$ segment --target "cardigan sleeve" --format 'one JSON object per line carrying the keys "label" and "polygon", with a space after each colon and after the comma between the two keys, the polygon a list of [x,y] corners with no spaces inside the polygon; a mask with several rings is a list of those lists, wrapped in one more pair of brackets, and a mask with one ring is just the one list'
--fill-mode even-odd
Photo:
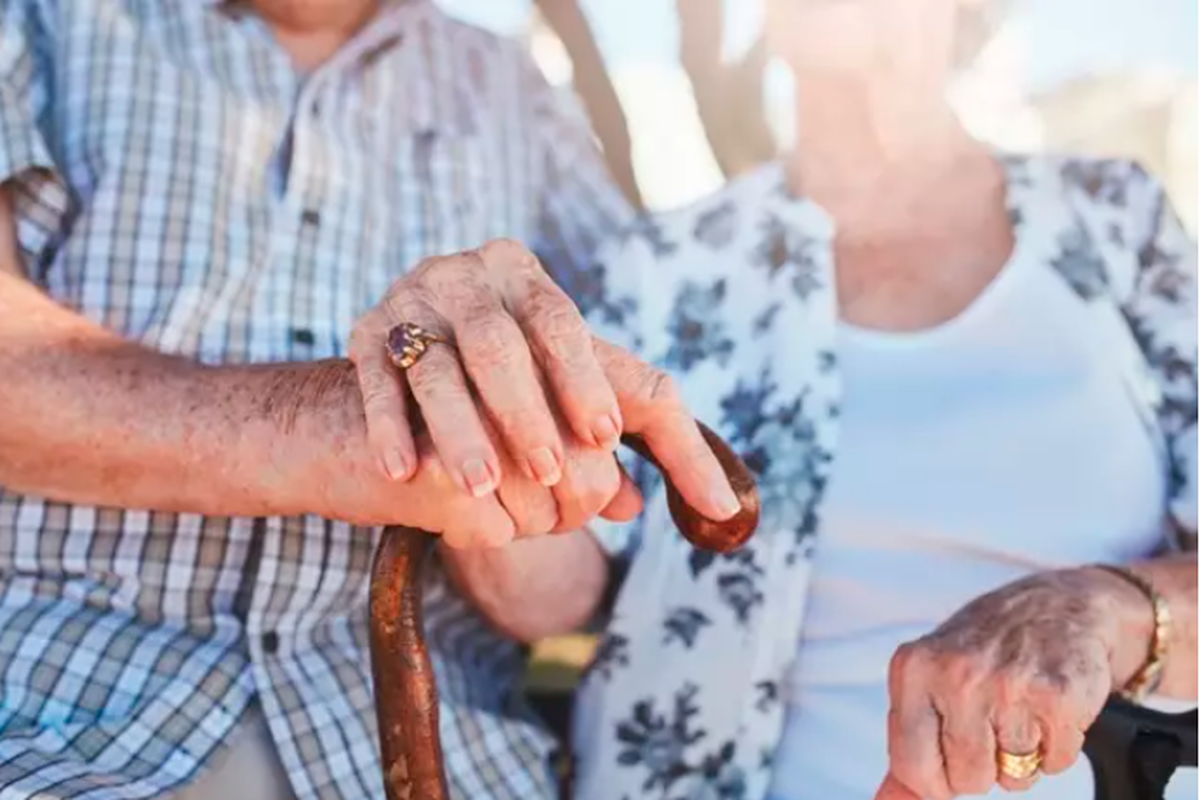
{"label": "cardigan sleeve", "polygon": [[1176,214],[1162,185],[1139,167],[1133,167],[1129,184],[1131,243],[1136,249],[1137,273],[1120,305],[1143,351],[1160,391],[1158,417],[1170,459],[1170,511],[1183,545],[1195,549],[1197,517],[1197,246]]}

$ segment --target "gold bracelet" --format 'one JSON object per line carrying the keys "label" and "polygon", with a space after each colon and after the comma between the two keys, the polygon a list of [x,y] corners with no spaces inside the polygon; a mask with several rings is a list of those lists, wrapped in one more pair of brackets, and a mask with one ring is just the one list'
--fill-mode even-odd
{"label": "gold bracelet", "polygon": [[1098,568],[1120,577],[1133,585],[1145,595],[1152,605],[1154,617],[1154,627],[1146,660],[1121,691],[1121,696],[1134,703],[1141,703],[1147,695],[1156,689],[1161,681],[1169,648],[1172,618],[1168,604],[1150,582],[1129,568],[1111,565],[1099,564]]}

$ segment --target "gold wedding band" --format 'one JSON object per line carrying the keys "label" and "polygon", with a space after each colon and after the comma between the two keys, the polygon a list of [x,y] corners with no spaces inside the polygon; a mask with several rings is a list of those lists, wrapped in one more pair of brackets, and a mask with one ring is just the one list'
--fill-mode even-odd
{"label": "gold wedding band", "polygon": [[999,769],[1004,776],[1016,781],[1024,781],[1035,777],[1040,771],[1043,759],[1041,753],[1036,751],[1024,754],[1015,754],[1000,750],[998,754]]}
{"label": "gold wedding band", "polygon": [[404,322],[391,328],[386,339],[385,347],[389,358],[393,365],[402,370],[407,370],[417,363],[427,350],[430,344],[448,342],[445,338],[429,331],[414,323]]}

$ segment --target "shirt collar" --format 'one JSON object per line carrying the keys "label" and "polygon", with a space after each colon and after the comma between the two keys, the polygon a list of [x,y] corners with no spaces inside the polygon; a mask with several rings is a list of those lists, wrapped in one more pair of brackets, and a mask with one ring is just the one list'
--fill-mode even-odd
{"label": "shirt collar", "polygon": [[[251,0],[199,0],[200,4],[207,8],[233,13],[250,13],[253,9]],[[425,4],[429,0],[380,0],[377,17],[392,13],[404,6],[413,6]]]}
{"label": "shirt collar", "polygon": [[[448,68],[454,73],[467,69],[465,62],[469,55],[456,46],[456,38],[446,26],[454,24],[429,0],[382,0],[377,15],[351,40],[344,45],[343,52],[333,57],[333,61],[344,61],[343,66],[371,60],[383,50],[393,47],[404,47],[403,65],[398,69],[405,76],[406,92],[403,113],[409,131],[455,137],[469,134],[477,129],[478,115],[486,100],[471,80],[456,80],[441,72]],[[249,0],[199,0],[209,8],[236,13],[243,8],[252,13]],[[440,48],[449,48],[451,52],[441,53]]]}

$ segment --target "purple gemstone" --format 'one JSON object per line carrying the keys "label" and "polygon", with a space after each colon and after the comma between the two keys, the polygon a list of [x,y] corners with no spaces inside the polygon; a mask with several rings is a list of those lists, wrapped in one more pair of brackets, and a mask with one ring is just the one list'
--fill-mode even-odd
{"label": "purple gemstone", "polygon": [[415,347],[418,341],[415,336],[419,329],[410,323],[403,323],[393,327],[389,332],[386,345],[389,355],[394,359],[401,358],[411,348]]}

